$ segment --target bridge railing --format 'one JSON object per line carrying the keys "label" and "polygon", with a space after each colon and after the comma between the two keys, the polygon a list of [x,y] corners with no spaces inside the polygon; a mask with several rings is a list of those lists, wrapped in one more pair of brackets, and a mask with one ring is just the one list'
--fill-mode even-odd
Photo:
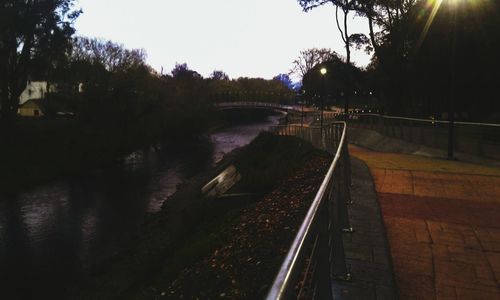
{"label": "bridge railing", "polygon": [[266,299],[288,299],[292,298],[311,299],[332,299],[332,278],[349,278],[349,274],[345,260],[342,233],[351,231],[347,207],[350,202],[350,166],[346,135],[346,122],[334,122],[321,128],[317,127],[305,127],[294,125],[272,127],[274,134],[281,135],[296,136],[312,142],[316,147],[323,149],[333,154],[334,158],[314,199],[299,229],[268,294]]}
{"label": "bridge railing", "polygon": [[216,103],[215,106],[218,107],[222,108],[235,107],[265,107],[284,110],[294,110],[296,109],[292,106],[275,103],[259,102],[245,102],[241,101],[243,102],[226,102]]}
{"label": "bridge railing", "polygon": [[[349,125],[353,127],[361,127],[374,130],[384,135],[408,141],[417,144],[445,150],[448,146],[449,126],[449,121],[386,116],[377,114],[368,114],[356,114],[350,115]],[[500,160],[500,124],[465,122],[454,122],[454,127],[453,142],[455,151]]]}

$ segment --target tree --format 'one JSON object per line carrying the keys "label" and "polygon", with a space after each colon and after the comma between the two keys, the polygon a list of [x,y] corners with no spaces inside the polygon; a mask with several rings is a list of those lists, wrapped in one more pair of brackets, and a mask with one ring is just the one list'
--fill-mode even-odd
{"label": "tree", "polygon": [[[350,48],[354,45],[359,48],[368,42],[368,38],[362,33],[358,33],[351,35],[348,30],[348,14],[356,9],[357,1],[359,0],[298,0],[299,4],[305,12],[307,12],[315,8],[323,5],[328,3],[332,3],[335,7],[336,11],[335,12],[336,24],[340,34],[345,46],[346,52],[346,62],[349,63],[351,62],[351,52]],[[339,7],[343,13],[342,26],[339,16]]]}
{"label": "tree", "polygon": [[[486,70],[499,70],[500,60],[497,54],[500,47],[500,5],[494,1],[437,1],[431,2],[424,0],[358,0],[356,7],[358,14],[367,18],[370,31],[370,39],[376,55],[368,69],[373,86],[377,87],[384,102],[387,113],[396,114],[441,117],[441,113],[453,109],[468,117],[474,111],[478,119],[499,110],[497,102],[490,99],[498,99],[499,92],[496,88],[500,82],[497,76],[490,76]],[[377,33],[373,28],[380,28]]]}
{"label": "tree", "polygon": [[290,78],[289,75],[285,74],[279,74],[272,79],[277,80],[284,84],[288,89],[293,90],[295,89],[295,85]]}
{"label": "tree", "polygon": [[71,61],[85,61],[93,63],[100,63],[110,72],[122,71],[133,68],[145,65],[146,53],[144,49],[126,49],[123,45],[109,41],[102,40],[94,38],[78,37],[73,40],[73,44],[71,56]]}
{"label": "tree", "polygon": [[293,61],[293,66],[289,73],[289,74],[293,74],[298,75],[302,79],[306,73],[308,73],[314,66],[323,62],[329,61],[335,57],[339,57],[337,53],[329,49],[323,48],[317,49],[319,48],[313,48],[301,51],[299,57]]}
{"label": "tree", "polygon": [[174,68],[171,72],[173,78],[182,80],[185,79],[202,79],[203,77],[197,72],[193,70],[190,70],[186,63],[181,64],[177,63],[176,64]]}
{"label": "tree", "polygon": [[30,75],[35,69],[44,68],[49,69],[59,53],[63,52],[69,48],[70,37],[74,33],[73,22],[81,12],[74,9],[74,0],[48,0],[42,1],[38,0],[28,1],[4,0],[0,6],[0,113],[0,119],[3,129],[9,131],[17,112],[19,104],[19,96],[25,88]]}
{"label": "tree", "polygon": [[[297,0],[305,12],[328,3],[332,3],[335,7],[335,14],[336,24],[341,36],[343,42],[344,42],[346,53],[346,63],[351,64],[351,47],[354,46],[359,49],[368,42],[368,38],[363,33],[358,33],[351,35],[348,30],[348,15],[350,11],[356,10],[357,0]],[[345,105],[345,113],[348,113],[349,97],[352,89],[348,87],[346,90]],[[343,13],[343,25],[340,24],[339,11],[339,7]]]}
{"label": "tree", "polygon": [[214,70],[211,74],[209,78],[213,80],[225,80],[225,81],[229,80],[229,76],[224,72],[219,70]]}
{"label": "tree", "polygon": [[[318,104],[322,103],[325,97],[331,99],[329,100],[345,98],[347,89],[351,87],[355,87],[360,83],[361,72],[358,68],[351,64],[348,64],[338,57],[316,65],[304,76],[303,85],[304,96],[309,99],[314,103]],[[320,72],[320,68],[325,68],[329,71],[323,76]],[[334,104],[339,104],[337,100]]]}

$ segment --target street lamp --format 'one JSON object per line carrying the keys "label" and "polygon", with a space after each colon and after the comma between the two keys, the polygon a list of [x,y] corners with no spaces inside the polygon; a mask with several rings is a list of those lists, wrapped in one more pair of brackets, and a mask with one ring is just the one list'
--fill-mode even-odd
{"label": "street lamp", "polygon": [[301,100],[301,127],[303,127],[304,119],[304,107],[305,95],[306,91],[304,90],[302,91]]}
{"label": "street lamp", "polygon": [[[449,120],[448,129],[448,151],[447,156],[450,160],[454,159],[454,124],[455,122],[454,117],[455,111],[453,102],[456,95],[456,62],[457,40],[457,34],[456,30],[457,24],[457,13],[459,10],[459,6],[468,2],[472,2],[474,0],[448,0],[449,17],[451,18],[451,44],[450,67],[450,90],[448,96],[448,122]],[[420,43],[422,42],[437,13],[444,1],[445,0],[438,0],[435,4],[433,10],[422,35]]]}
{"label": "street lamp", "polygon": [[324,99],[326,96],[326,83],[325,85],[327,71],[326,67],[322,67],[320,70],[320,72],[322,76],[322,84],[324,95],[321,99],[321,103],[320,126],[320,134],[322,137],[323,125],[323,117],[324,103]]}
{"label": "street lamp", "polygon": [[451,58],[450,66],[451,64],[450,73],[450,88],[448,108],[449,109],[448,116],[449,125],[448,132],[448,153],[447,157],[450,161],[454,159],[454,132],[455,114],[454,103],[456,95],[456,62],[457,40],[457,16],[458,6],[461,2],[465,2],[468,0],[450,0],[452,24],[451,43],[451,53],[450,60]]}

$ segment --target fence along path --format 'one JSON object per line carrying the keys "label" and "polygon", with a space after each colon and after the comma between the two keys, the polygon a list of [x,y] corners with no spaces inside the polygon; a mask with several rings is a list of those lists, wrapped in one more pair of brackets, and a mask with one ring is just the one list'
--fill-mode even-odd
{"label": "fence along path", "polygon": [[298,231],[267,296],[267,299],[288,299],[292,298],[315,299],[332,299],[332,279],[337,278],[349,279],[350,275],[346,263],[342,236],[343,232],[352,232],[347,207],[350,202],[350,186],[351,182],[350,165],[346,134],[346,122],[333,122],[322,127],[303,127],[299,125],[287,125],[273,127],[271,131],[277,135],[296,136],[308,141],[318,148],[325,150],[335,156],[317,193]]}
{"label": "fence along path", "polygon": [[[350,114],[350,127],[361,127],[377,131],[383,135],[438,149],[447,149],[449,136],[449,121],[411,118],[399,117],[368,113]],[[500,124],[469,122],[459,122],[454,122],[453,137],[453,143],[455,151],[491,159],[500,160]]]}

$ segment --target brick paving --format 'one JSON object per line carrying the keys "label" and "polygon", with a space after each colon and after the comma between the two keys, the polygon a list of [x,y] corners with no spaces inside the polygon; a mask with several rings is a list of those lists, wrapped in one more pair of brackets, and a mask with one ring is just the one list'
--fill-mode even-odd
{"label": "brick paving", "polygon": [[500,299],[500,168],[402,154],[374,152],[352,146],[351,155],[366,162],[373,176],[387,234],[396,281],[401,299]]}

